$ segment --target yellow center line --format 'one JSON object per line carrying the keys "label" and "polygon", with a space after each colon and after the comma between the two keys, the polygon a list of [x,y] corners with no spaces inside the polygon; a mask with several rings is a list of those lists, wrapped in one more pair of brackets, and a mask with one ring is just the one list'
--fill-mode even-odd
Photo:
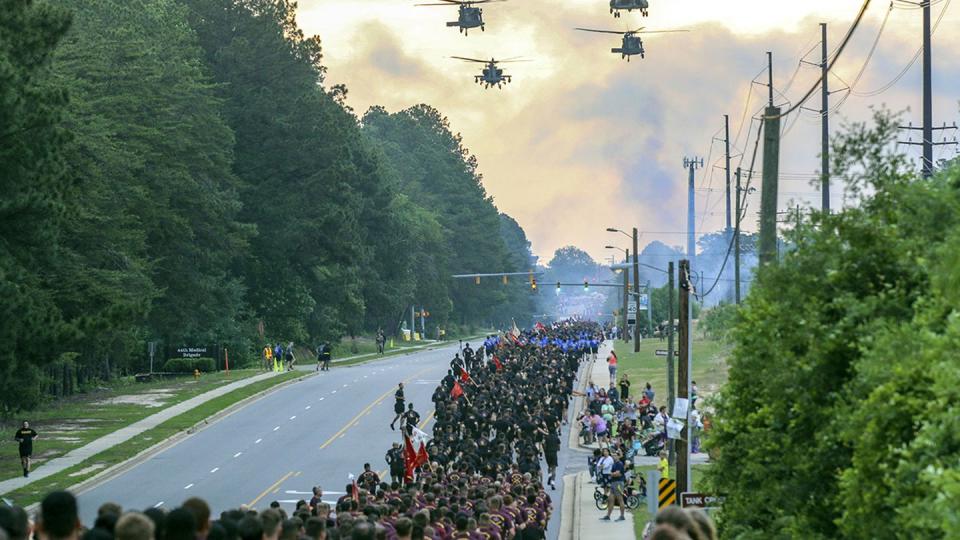
{"label": "yellow center line", "polygon": [[253,507],[255,505],[264,497],[273,490],[277,489],[279,485],[292,476],[295,472],[290,471],[276,482],[267,488],[248,504],[249,507]]}
{"label": "yellow center line", "polygon": [[[389,395],[396,390],[393,388],[387,391],[368,405],[355,416],[348,421],[345,425],[325,442],[320,447],[321,450],[325,448],[329,445],[336,439],[345,434],[346,431],[355,424],[358,420]],[[434,368],[428,367],[422,370],[417,372],[401,382],[406,383],[423,373]]]}
{"label": "yellow center line", "polygon": [[432,420],[435,415],[436,410],[434,409],[427,415],[423,421],[422,420],[418,426],[418,429],[423,430],[428,423]]}

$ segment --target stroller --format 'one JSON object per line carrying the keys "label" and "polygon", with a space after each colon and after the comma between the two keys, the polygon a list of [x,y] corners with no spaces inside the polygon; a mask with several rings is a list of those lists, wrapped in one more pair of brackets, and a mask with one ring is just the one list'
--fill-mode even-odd
{"label": "stroller", "polygon": [[665,438],[663,432],[655,429],[647,429],[642,432],[639,438],[640,444],[646,456],[657,456],[665,447]]}

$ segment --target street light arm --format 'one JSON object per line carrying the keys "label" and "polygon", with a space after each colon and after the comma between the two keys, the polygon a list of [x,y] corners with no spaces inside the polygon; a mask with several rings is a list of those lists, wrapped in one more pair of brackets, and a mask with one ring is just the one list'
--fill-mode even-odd
{"label": "street light arm", "polygon": [[622,234],[626,236],[632,240],[633,236],[619,229],[613,228],[607,228],[606,231],[609,232],[617,232]]}

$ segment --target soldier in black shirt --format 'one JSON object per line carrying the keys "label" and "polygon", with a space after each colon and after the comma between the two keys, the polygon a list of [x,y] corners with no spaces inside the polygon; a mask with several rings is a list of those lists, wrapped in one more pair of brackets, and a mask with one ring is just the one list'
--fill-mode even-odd
{"label": "soldier in black shirt", "polygon": [[420,414],[414,410],[414,406],[411,402],[408,407],[408,409],[403,415],[401,423],[407,436],[411,436],[413,432],[413,427],[416,427],[420,420]]}
{"label": "soldier in black shirt", "polygon": [[403,383],[399,382],[398,388],[395,392],[395,407],[394,405],[395,416],[390,425],[391,430],[395,430],[395,422],[403,416],[405,409],[405,401]]}
{"label": "soldier in black shirt", "polygon": [[392,481],[399,484],[403,483],[405,465],[404,462],[402,450],[399,443],[394,442],[391,449],[387,453],[385,458],[388,465]]}
{"label": "soldier in black shirt", "polygon": [[375,495],[380,482],[380,479],[377,473],[371,470],[371,466],[368,462],[363,465],[363,472],[359,475],[358,484],[368,492]]}
{"label": "soldier in black shirt", "polygon": [[21,428],[16,433],[14,438],[19,444],[19,453],[23,470],[23,476],[28,478],[30,467],[30,459],[33,451],[32,444],[33,440],[38,438],[37,432],[30,428],[28,422],[24,421]]}

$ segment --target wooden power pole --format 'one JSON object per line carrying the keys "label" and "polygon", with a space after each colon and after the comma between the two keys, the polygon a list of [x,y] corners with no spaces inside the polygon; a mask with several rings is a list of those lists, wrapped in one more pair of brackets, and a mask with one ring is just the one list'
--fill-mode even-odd
{"label": "wooden power pole", "polygon": [[[690,391],[691,329],[690,293],[693,286],[689,260],[684,259],[679,262],[679,337],[678,341],[679,349],[677,391],[678,397],[689,400]],[[688,427],[689,421],[689,402],[681,436],[676,465],[677,488],[680,493],[692,491],[690,483],[690,436]]]}

